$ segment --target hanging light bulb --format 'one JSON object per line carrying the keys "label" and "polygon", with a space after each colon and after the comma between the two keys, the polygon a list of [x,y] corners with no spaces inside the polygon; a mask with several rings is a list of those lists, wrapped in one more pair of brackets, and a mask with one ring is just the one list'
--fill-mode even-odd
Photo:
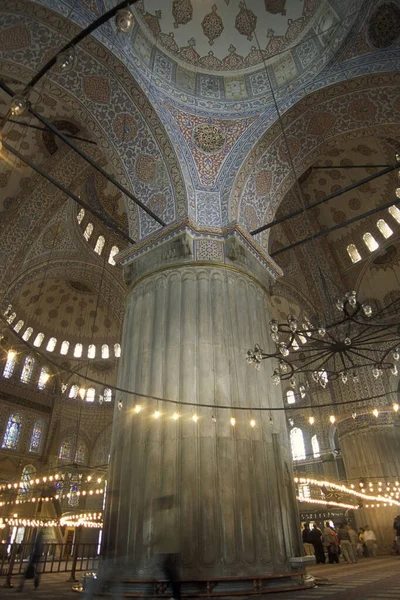
{"label": "hanging light bulb", "polygon": [[283,356],[288,356],[289,354],[289,350],[287,346],[284,342],[281,342],[279,346],[279,350]]}
{"label": "hanging light bulb", "polygon": [[379,411],[376,409],[375,408],[372,412],[373,415],[377,418],[379,415]]}
{"label": "hanging light bulb", "polygon": [[180,416],[176,411],[173,415],[173,419],[176,420],[178,420]]}
{"label": "hanging light bulb", "polygon": [[215,416],[213,414],[212,416],[212,420],[215,424],[216,422],[217,421]]}
{"label": "hanging light bulb", "polygon": [[73,47],[59,53],[56,58],[56,65],[60,72],[67,72],[71,70],[74,64],[75,58]]}
{"label": "hanging light bulb", "polygon": [[156,410],[153,415],[155,419],[158,419],[160,416],[160,411],[158,410]]}
{"label": "hanging light bulb", "polygon": [[135,413],[138,413],[136,414],[140,413],[142,408],[141,405],[137,404],[134,409]]}
{"label": "hanging light bulb", "polygon": [[84,400],[86,393],[86,389],[83,387],[81,387],[78,392],[80,397],[81,397],[82,400]]}
{"label": "hanging light bulb", "polygon": [[271,328],[271,332],[276,333],[278,333],[278,321],[275,319],[273,319],[269,321],[269,324]]}
{"label": "hanging light bulb", "polygon": [[279,334],[277,333],[272,332],[271,334],[271,338],[274,343],[279,343]]}
{"label": "hanging light bulb", "polygon": [[292,315],[289,315],[287,319],[289,326],[292,332],[296,332],[298,327],[298,322],[296,318]]}
{"label": "hanging light bulb", "polygon": [[396,348],[393,353],[393,358],[395,361],[399,361],[400,357],[399,349],[397,348]]}
{"label": "hanging light bulb", "polygon": [[397,365],[393,364],[390,369],[391,373],[395,376],[399,375],[398,374],[398,370]]}
{"label": "hanging light bulb", "polygon": [[372,371],[373,377],[377,379],[380,375],[380,371],[378,367],[374,366],[376,367],[373,367]]}
{"label": "hanging light bulb", "polygon": [[317,383],[319,380],[319,375],[318,371],[313,371],[312,376],[313,380]]}
{"label": "hanging light bulb", "polygon": [[372,315],[372,309],[371,305],[367,304],[363,304],[362,307],[364,314],[367,317],[371,317]]}
{"label": "hanging light bulb", "polygon": [[356,296],[356,292],[355,291],[351,291],[346,293],[346,297],[350,306],[353,308],[355,308],[357,304]]}
{"label": "hanging light bulb", "polygon": [[61,392],[64,393],[67,389],[68,385],[67,387],[67,384],[63,383],[61,385]]}
{"label": "hanging light bulb", "polygon": [[329,420],[331,424],[334,424],[336,420],[335,416],[334,415],[330,415]]}
{"label": "hanging light bulb", "polygon": [[10,105],[10,109],[13,116],[20,116],[29,109],[29,102],[24,96],[20,95],[15,95],[12,99]]}
{"label": "hanging light bulb", "polygon": [[123,403],[120,399],[118,402],[118,409],[121,410],[122,410],[123,406]]}
{"label": "hanging light bulb", "polygon": [[231,417],[230,422],[230,424],[234,427],[236,423],[236,419],[233,417]]}
{"label": "hanging light bulb", "polygon": [[278,369],[275,369],[273,374],[272,377],[273,384],[276,386],[280,384],[281,380]]}
{"label": "hanging light bulb", "polygon": [[104,396],[100,394],[99,397],[99,404],[103,404],[104,398]]}
{"label": "hanging light bulb", "polygon": [[292,377],[291,379],[290,377],[289,383],[290,385],[293,389],[296,388],[296,381],[294,377]]}
{"label": "hanging light bulb", "polygon": [[318,334],[322,336],[325,336],[326,334],[326,327],[324,325],[320,324],[318,327]]}
{"label": "hanging light bulb", "polygon": [[288,370],[288,366],[285,361],[281,360],[280,360],[278,365],[280,370],[282,373],[286,373]]}
{"label": "hanging light bulb", "polygon": [[310,425],[313,425],[315,423],[315,419],[312,415],[311,417],[310,415],[309,420]]}
{"label": "hanging light bulb", "polygon": [[251,419],[250,421],[250,425],[253,429],[255,427],[256,423],[257,422],[253,419]]}
{"label": "hanging light bulb", "polygon": [[396,412],[400,411],[399,410],[399,405],[398,403],[394,403],[393,406],[393,410]]}
{"label": "hanging light bulb", "polygon": [[127,9],[121,9],[117,11],[115,19],[116,19],[116,26],[119,32],[125,33],[129,32],[132,27],[134,22],[133,15],[130,10],[126,8]]}
{"label": "hanging light bulb", "polygon": [[198,421],[198,416],[197,414],[193,414],[192,419],[195,423],[196,422]]}
{"label": "hanging light bulb", "polygon": [[351,339],[348,337],[347,336],[344,340],[344,344],[347,346],[350,346],[352,342],[351,343]]}
{"label": "hanging light bulb", "polygon": [[344,303],[342,298],[341,300],[340,298],[336,300],[335,305],[338,310],[343,311],[344,307]]}
{"label": "hanging light bulb", "polygon": [[357,413],[355,412],[352,413],[352,418],[355,420],[357,416]]}
{"label": "hanging light bulb", "polygon": [[346,372],[342,372],[341,375],[341,377],[342,383],[346,384],[348,380],[348,374]]}

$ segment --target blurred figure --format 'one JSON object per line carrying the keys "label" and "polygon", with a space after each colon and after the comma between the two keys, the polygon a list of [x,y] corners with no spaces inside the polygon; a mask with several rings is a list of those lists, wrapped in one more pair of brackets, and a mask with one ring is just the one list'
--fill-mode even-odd
{"label": "blurred figure", "polygon": [[326,522],[323,534],[324,538],[324,544],[328,554],[328,559],[330,564],[339,563],[339,546],[337,537],[335,532],[330,526],[329,522]]}
{"label": "blurred figure", "polygon": [[38,569],[38,565],[41,557],[43,553],[44,546],[43,541],[43,534],[41,530],[39,530],[36,537],[32,553],[27,567],[22,577],[18,590],[20,592],[22,592],[26,579],[34,579],[34,587],[36,590],[39,586],[40,579],[40,575]]}
{"label": "blurred figure", "polygon": [[377,547],[376,536],[372,529],[371,530],[367,524],[364,528],[363,539],[366,546],[367,552],[368,557],[376,557],[377,553]]}
{"label": "blurred figure", "polygon": [[395,542],[396,540],[396,552],[399,553],[400,553],[400,515],[397,515],[394,520],[393,528],[394,528],[396,535]]}
{"label": "blurred figure", "polygon": [[315,555],[315,552],[314,547],[312,543],[311,538],[310,524],[308,522],[304,522],[304,527],[302,532],[302,536],[304,551],[306,556],[313,555]]}
{"label": "blurred figure", "polygon": [[359,540],[359,538],[357,532],[350,526],[352,525],[347,525],[346,528],[348,532],[353,551],[354,556],[357,561],[358,552]]}
{"label": "blurred figure", "polygon": [[180,600],[181,596],[180,567],[180,536],[175,503],[175,497],[171,495],[161,497],[156,500],[156,525],[155,538],[153,544],[156,557],[164,576],[170,583],[174,600]]}
{"label": "blurred figure", "polygon": [[310,532],[310,539],[315,551],[316,561],[317,564],[324,564],[326,559],[325,558],[325,554],[323,545],[322,541],[323,535],[321,530],[316,522],[313,523],[313,528]]}
{"label": "blurred figure", "polygon": [[344,558],[347,563],[357,563],[353,552],[353,548],[350,539],[349,532],[341,522],[337,527],[337,534],[343,555]]}

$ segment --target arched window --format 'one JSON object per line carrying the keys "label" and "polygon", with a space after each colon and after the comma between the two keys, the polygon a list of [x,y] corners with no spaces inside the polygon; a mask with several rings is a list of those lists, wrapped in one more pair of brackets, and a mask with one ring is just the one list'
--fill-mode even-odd
{"label": "arched window", "polygon": [[71,442],[67,440],[61,444],[59,451],[59,456],[57,457],[61,460],[70,460],[71,456]]}
{"label": "arched window", "polygon": [[46,347],[46,350],[50,352],[53,352],[56,346],[57,342],[57,338],[53,337],[49,339],[49,340]]}
{"label": "arched window", "polygon": [[319,458],[320,456],[320,450],[319,443],[317,437],[317,435],[313,435],[311,439],[311,441],[313,453],[314,458]]}
{"label": "arched window", "polygon": [[393,235],[393,231],[384,219],[379,219],[377,222],[377,226],[384,238],[387,239],[392,235]]}
{"label": "arched window", "polygon": [[44,337],[44,333],[38,333],[34,340],[33,345],[36,347],[40,347],[43,341]]}
{"label": "arched window", "polygon": [[86,227],[83,234],[84,238],[88,241],[89,241],[93,231],[93,224],[89,222]]}
{"label": "arched window", "polygon": [[90,359],[94,359],[96,355],[96,347],[94,344],[90,344],[88,347],[88,358]]}
{"label": "arched window", "polygon": [[78,225],[79,224],[81,224],[84,218],[85,214],[85,209],[83,208],[81,208],[78,213],[77,216]]}
{"label": "arched window", "polygon": [[24,322],[23,320],[19,320],[14,327],[14,331],[17,333],[19,333],[22,328],[24,324]]}
{"label": "arched window", "polygon": [[41,420],[37,420],[34,424],[31,436],[30,443],[29,452],[38,453],[39,451],[42,437],[43,429],[43,421]]}
{"label": "arched window", "polygon": [[70,343],[68,342],[70,341],[63,341],[61,345],[60,352],[61,355],[66,355],[68,352]]}
{"label": "arched window", "polygon": [[68,397],[72,399],[76,398],[78,393],[79,389],[78,385],[75,384],[71,386]]}
{"label": "arched window", "polygon": [[363,240],[369,251],[372,252],[376,250],[379,246],[378,242],[375,239],[370,232],[366,232],[363,236]]}
{"label": "arched window", "polygon": [[349,244],[347,247],[347,252],[352,262],[352,263],[356,263],[360,261],[361,260],[361,256],[357,248],[354,244]]}
{"label": "arched window", "polygon": [[83,347],[81,343],[77,343],[75,346],[74,351],[74,357],[77,358],[81,358],[82,356]]}
{"label": "arched window", "polygon": [[115,343],[117,344],[114,344],[114,353],[115,357],[119,358],[121,355],[121,347],[119,343]]}
{"label": "arched window", "polygon": [[38,381],[38,389],[43,390],[45,387],[48,380],[50,376],[49,369],[45,366],[41,369]]}
{"label": "arched window", "polygon": [[17,413],[10,415],[7,425],[2,444],[2,448],[12,449],[16,449],[18,444],[22,423],[22,417]]}
{"label": "arched window", "polygon": [[400,209],[396,206],[392,205],[394,206],[389,207],[388,212],[389,210],[390,215],[398,222],[396,223],[400,223]]}
{"label": "arched window", "polygon": [[12,309],[12,305],[10,303],[7,308],[4,312],[3,315],[6,316],[7,316]]}
{"label": "arched window", "polygon": [[112,389],[108,388],[105,388],[104,391],[104,401],[106,402],[110,402],[112,399]]}
{"label": "arched window", "polygon": [[32,327],[28,327],[25,331],[23,335],[22,334],[22,338],[24,341],[28,341],[30,338],[33,332],[33,328]]}
{"label": "arched window", "polygon": [[33,357],[29,356],[28,355],[25,359],[23,368],[21,373],[20,380],[21,382],[26,384],[30,381],[34,367],[35,361]]}
{"label": "arched window", "polygon": [[7,319],[7,323],[10,324],[14,321],[16,317],[16,313],[14,312],[12,313],[11,313]]}
{"label": "arched window", "polygon": [[101,355],[103,359],[108,359],[109,357],[109,348],[108,344],[103,344],[102,347]]}
{"label": "arched window", "polygon": [[295,395],[293,390],[288,390],[286,393],[286,397],[288,405],[289,404],[294,404],[295,402]]}
{"label": "arched window", "polygon": [[17,352],[13,350],[9,350],[7,354],[7,360],[3,371],[3,375],[6,379],[11,377],[14,370],[16,360]]}
{"label": "arched window", "polygon": [[113,246],[110,251],[109,257],[108,259],[108,263],[112,265],[115,265],[116,263],[114,259],[115,256],[119,253],[119,249],[117,246]]}
{"label": "arched window", "polygon": [[295,427],[290,431],[290,439],[292,455],[293,461],[302,460],[306,458],[305,448],[303,434],[302,429]]}
{"label": "arched window", "polygon": [[95,388],[89,387],[86,393],[86,401],[89,402],[94,402],[95,398]]}
{"label": "arched window", "polygon": [[75,462],[78,463],[84,463],[85,459],[86,449],[84,443],[80,442],[82,443],[78,443],[75,455]]}
{"label": "arched window", "polygon": [[97,240],[95,245],[94,250],[98,255],[101,255],[102,252],[105,244],[105,240],[104,236],[100,235]]}

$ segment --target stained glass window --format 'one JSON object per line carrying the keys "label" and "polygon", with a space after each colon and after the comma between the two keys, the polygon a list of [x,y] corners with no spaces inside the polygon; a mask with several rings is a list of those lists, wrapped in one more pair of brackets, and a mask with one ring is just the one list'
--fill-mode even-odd
{"label": "stained glass window", "polygon": [[81,343],[77,343],[75,346],[74,351],[74,357],[76,358],[80,358],[82,357],[82,353],[83,347]]}
{"label": "stained glass window", "polygon": [[108,359],[109,357],[109,348],[108,344],[103,344],[102,347],[101,355],[103,359]]}
{"label": "stained glass window", "polygon": [[47,351],[52,352],[53,352],[56,346],[57,342],[57,338],[53,337],[51,337],[48,342],[46,348]]}
{"label": "stained glass window", "polygon": [[115,343],[117,344],[114,344],[114,353],[115,357],[119,358],[121,355],[121,347],[119,343]]}
{"label": "stained glass window", "polygon": [[88,241],[89,241],[93,231],[93,225],[92,223],[88,223],[83,234],[84,238]]}
{"label": "stained glass window", "polygon": [[23,320],[19,320],[14,327],[14,331],[17,333],[19,333],[22,328],[24,324],[24,322]]}
{"label": "stained glass window", "polygon": [[69,393],[69,398],[76,398],[78,393],[79,389],[78,385],[75,384],[71,386]]}
{"label": "stained glass window", "polygon": [[287,403],[290,404],[294,404],[295,402],[295,395],[293,390],[288,390],[286,393]]}
{"label": "stained glass window", "polygon": [[379,244],[378,243],[370,232],[366,232],[363,236],[364,243],[365,243],[369,251],[372,252],[376,250],[379,246]]}
{"label": "stained glass window", "polygon": [[96,354],[96,347],[94,344],[90,344],[88,347],[88,358],[91,359],[95,358]]}
{"label": "stained glass window", "polygon": [[86,449],[84,444],[83,443],[79,443],[76,450],[75,457],[75,462],[78,463],[84,463],[85,459]]}
{"label": "stained glass window", "polygon": [[58,458],[61,460],[70,460],[71,456],[71,442],[67,440],[63,442],[62,443],[59,450],[59,454]]}
{"label": "stained glass window", "polygon": [[61,345],[60,354],[65,355],[68,353],[70,343],[67,341],[63,341]]}
{"label": "stained glass window", "polygon": [[106,402],[110,402],[112,399],[112,390],[109,388],[105,388],[104,391],[104,401]]}
{"label": "stained glass window", "polygon": [[355,244],[349,244],[347,247],[347,252],[352,262],[352,263],[356,263],[360,261],[362,257],[361,256]]}
{"label": "stained glass window", "polygon": [[317,435],[313,435],[315,436],[312,436],[311,441],[313,453],[314,458],[319,458],[320,456],[320,450],[319,443],[317,437]]}
{"label": "stained glass window", "polygon": [[83,208],[81,208],[78,213],[77,216],[78,225],[79,224],[81,224],[84,218],[85,214],[85,209]]}
{"label": "stained glass window", "polygon": [[7,354],[7,360],[3,371],[3,375],[6,379],[11,377],[14,370],[16,360],[17,352],[13,350],[9,350]]}
{"label": "stained glass window", "polygon": [[38,389],[43,390],[45,387],[48,380],[50,376],[49,369],[46,367],[42,367],[39,377],[38,382]]}
{"label": "stained glass window", "polygon": [[41,420],[37,420],[34,424],[31,436],[29,452],[33,452],[35,453],[39,452],[41,441],[43,429],[43,423]]}
{"label": "stained glass window", "polygon": [[94,402],[95,398],[95,388],[89,387],[86,393],[86,401],[89,402]]}
{"label": "stained glass window", "polygon": [[399,223],[400,223],[400,209],[396,206],[392,205],[394,206],[389,207],[389,209],[388,210],[392,217]]}
{"label": "stained glass window", "polygon": [[25,358],[24,365],[21,373],[20,380],[21,382],[26,384],[30,381],[34,367],[35,361],[33,357],[29,356]]}
{"label": "stained glass window", "polygon": [[12,449],[16,449],[18,444],[22,423],[22,417],[17,413],[10,415],[7,425],[2,444],[2,448]]}
{"label": "stained glass window", "polygon": [[33,328],[32,327],[28,327],[25,331],[22,337],[22,338],[24,341],[28,341],[30,338],[33,332]]}
{"label": "stained glass window", "polygon": [[387,239],[392,235],[393,235],[393,231],[384,219],[379,219],[377,222],[377,226],[384,238]]}
{"label": "stained glass window", "polygon": [[303,434],[302,429],[295,427],[290,431],[290,439],[292,454],[293,461],[302,460],[306,458],[305,448]]}
{"label": "stained glass window", "polygon": [[14,321],[16,317],[16,313],[14,312],[12,313],[11,313],[7,319],[8,324],[10,324]]}
{"label": "stained glass window", "polygon": [[101,255],[102,252],[105,244],[105,240],[104,236],[100,235],[97,240],[94,250],[97,254]]}
{"label": "stained glass window", "polygon": [[119,249],[117,246],[113,246],[111,249],[108,260],[108,263],[112,265],[115,265],[116,263],[114,259],[115,256],[119,253]]}
{"label": "stained glass window", "polygon": [[44,337],[44,333],[38,333],[33,343],[34,346],[36,347],[40,347],[43,341]]}

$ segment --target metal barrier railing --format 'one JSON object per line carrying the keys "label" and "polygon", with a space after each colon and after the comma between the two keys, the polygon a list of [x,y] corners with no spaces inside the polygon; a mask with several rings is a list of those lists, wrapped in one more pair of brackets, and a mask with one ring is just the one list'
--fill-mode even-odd
{"label": "metal barrier railing", "polygon": [[[43,545],[43,552],[38,564],[38,573],[52,573],[71,572],[71,580],[75,580],[75,572],[92,570],[97,568],[98,558],[97,550],[98,548],[98,543],[80,543],[76,544],[66,543],[52,543]],[[11,576],[16,576],[24,573],[27,567],[34,548],[34,544],[0,544],[0,576],[5,576],[10,584]]]}

